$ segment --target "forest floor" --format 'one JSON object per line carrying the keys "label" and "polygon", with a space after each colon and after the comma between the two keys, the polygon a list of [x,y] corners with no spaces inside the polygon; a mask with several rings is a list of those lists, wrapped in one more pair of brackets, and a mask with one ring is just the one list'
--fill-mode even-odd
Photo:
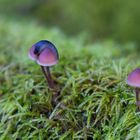
{"label": "forest floor", "polygon": [[[140,58],[132,44],[121,45],[114,41],[110,40],[102,41],[103,42],[86,43],[88,39],[83,35],[75,37],[68,37],[56,28],[51,28],[43,27],[33,22],[19,21],[11,20],[1,17],[0,22],[0,140],[49,140],[58,139],[62,140],[83,139],[106,140],[140,140],[140,115],[136,110],[136,102],[134,89],[126,84],[127,74],[140,65]],[[52,67],[51,71],[60,93],[56,103],[51,104],[54,95],[53,91],[49,89],[40,68],[40,66],[28,58],[28,50],[33,44],[42,39],[46,39],[52,41],[56,46],[58,50],[60,58],[58,64]]]}

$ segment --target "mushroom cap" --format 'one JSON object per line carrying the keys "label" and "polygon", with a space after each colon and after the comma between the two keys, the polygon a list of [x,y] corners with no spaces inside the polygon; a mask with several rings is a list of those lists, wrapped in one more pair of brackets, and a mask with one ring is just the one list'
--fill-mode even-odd
{"label": "mushroom cap", "polygon": [[31,59],[36,61],[39,65],[44,66],[50,66],[54,65],[58,62],[59,58],[58,52],[55,46],[50,41],[44,40],[42,40],[36,43],[30,48],[29,52],[29,56]]}
{"label": "mushroom cap", "polygon": [[128,85],[135,87],[140,87],[140,68],[137,68],[131,72],[128,76],[127,81],[126,81]]}
{"label": "mushroom cap", "polygon": [[34,54],[35,46],[34,44],[30,49],[28,55],[30,59],[35,60],[37,59],[37,56]]}

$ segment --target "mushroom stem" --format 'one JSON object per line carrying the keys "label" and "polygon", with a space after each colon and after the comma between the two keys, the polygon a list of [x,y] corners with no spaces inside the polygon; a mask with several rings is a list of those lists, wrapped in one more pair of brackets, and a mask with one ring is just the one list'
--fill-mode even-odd
{"label": "mushroom stem", "polygon": [[50,67],[47,67],[41,66],[42,71],[47,81],[49,88],[54,89],[54,85],[51,75],[49,68]]}
{"label": "mushroom stem", "polygon": [[50,68],[49,67],[45,67],[45,68],[47,75],[50,88],[54,89],[54,83],[51,75]]}
{"label": "mushroom stem", "polygon": [[135,90],[136,94],[136,102],[138,111],[140,111],[140,91],[137,87]]}

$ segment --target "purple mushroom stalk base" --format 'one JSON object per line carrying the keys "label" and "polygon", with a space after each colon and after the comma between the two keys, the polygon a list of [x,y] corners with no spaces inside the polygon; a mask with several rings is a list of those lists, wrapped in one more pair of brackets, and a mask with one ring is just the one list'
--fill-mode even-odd
{"label": "purple mushroom stalk base", "polygon": [[127,84],[133,87],[135,87],[136,98],[137,110],[139,113],[140,111],[140,68],[137,68],[131,72],[128,76],[127,80]]}
{"label": "purple mushroom stalk base", "polygon": [[137,107],[138,112],[140,112],[140,91],[137,87],[135,90],[136,95],[136,99]]}
{"label": "purple mushroom stalk base", "polygon": [[44,40],[42,40],[36,43],[30,48],[29,53],[29,57],[33,60],[37,62],[41,67],[43,73],[47,81],[48,85],[50,89],[55,89],[54,81],[53,81],[50,71],[50,67],[58,63],[59,57],[58,52],[55,46],[50,41]]}
{"label": "purple mushroom stalk base", "polygon": [[55,86],[51,75],[49,67],[45,67],[41,66],[42,71],[47,81],[48,85],[51,89],[55,89]]}

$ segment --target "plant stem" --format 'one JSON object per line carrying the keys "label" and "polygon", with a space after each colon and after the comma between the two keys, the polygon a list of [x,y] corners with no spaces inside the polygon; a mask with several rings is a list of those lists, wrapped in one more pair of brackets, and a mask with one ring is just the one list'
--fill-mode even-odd
{"label": "plant stem", "polygon": [[140,110],[140,91],[137,87],[135,90],[136,94],[136,101],[138,113]]}
{"label": "plant stem", "polygon": [[49,88],[54,89],[54,85],[51,75],[49,67],[47,67],[41,66],[42,71],[47,81]]}

